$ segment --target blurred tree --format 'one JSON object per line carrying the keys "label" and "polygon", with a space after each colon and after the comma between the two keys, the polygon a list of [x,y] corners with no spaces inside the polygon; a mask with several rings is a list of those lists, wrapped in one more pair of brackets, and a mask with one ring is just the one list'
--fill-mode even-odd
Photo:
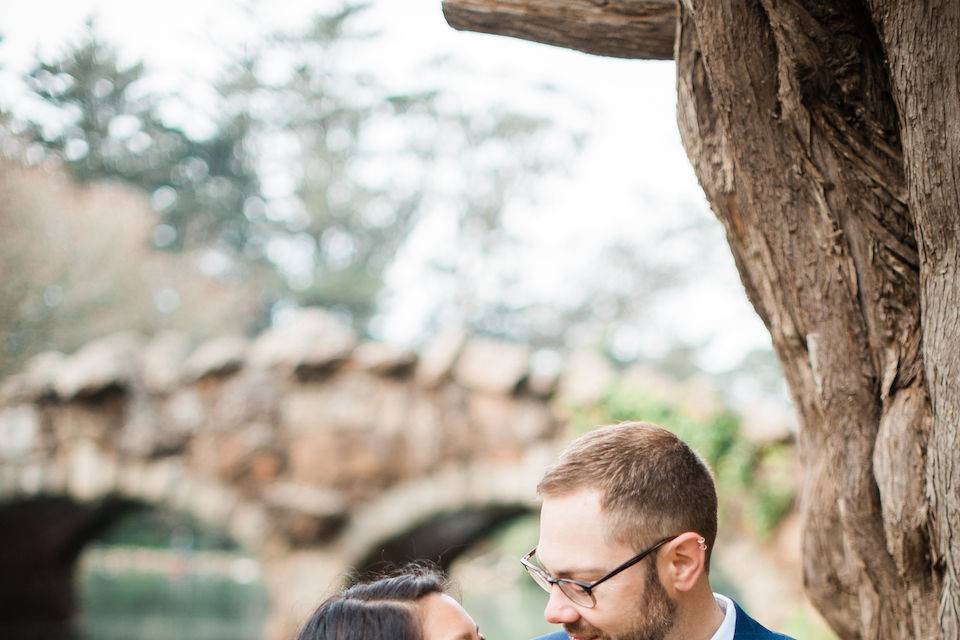
{"label": "blurred tree", "polygon": [[552,292],[547,296],[524,293],[529,287],[528,275],[519,272],[507,261],[499,283],[485,289],[475,284],[487,273],[495,271],[487,261],[479,260],[476,264],[477,279],[458,289],[460,296],[474,299],[465,305],[470,309],[467,322],[474,331],[528,344],[535,348],[556,349],[577,346],[601,347],[617,359],[631,361],[639,357],[638,347],[630,342],[644,322],[650,322],[649,312],[663,294],[674,291],[685,283],[689,270],[654,260],[623,238],[614,238],[597,250],[596,259],[586,261],[587,269],[572,273],[560,295]]}
{"label": "blurred tree", "polygon": [[153,251],[148,244],[156,215],[150,211],[146,198],[137,190],[117,184],[77,185],[64,170],[48,167],[27,167],[17,162],[0,160],[0,273],[5,274],[0,283],[0,376],[17,371],[28,357],[45,350],[74,351],[92,338],[123,330],[150,334],[166,329],[179,330],[198,340],[215,335],[245,332],[258,303],[256,279],[236,282],[203,274],[204,252],[185,251],[175,254]]}
{"label": "blurred tree", "polygon": [[[547,117],[531,116],[490,102],[479,107],[462,104],[441,82],[394,88],[376,71],[355,61],[359,52],[374,51],[377,35],[360,30],[367,4],[348,3],[336,10],[315,15],[304,30],[272,34],[254,51],[247,51],[220,88],[232,104],[242,104],[257,128],[265,184],[277,187],[267,193],[263,214],[282,223],[284,231],[271,233],[265,249],[285,274],[291,298],[299,304],[333,306],[351,317],[359,327],[364,327],[378,307],[386,273],[413,232],[430,215],[445,218],[445,225],[456,228],[453,242],[463,253],[486,253],[505,242],[502,217],[509,203],[516,200],[520,189],[567,157],[576,146],[576,136],[555,128]],[[267,70],[286,66],[290,72],[280,79],[267,79]],[[552,135],[553,149],[547,152],[546,139]],[[471,276],[461,268],[457,272],[464,280]],[[449,68],[439,61],[436,68]]]}
{"label": "blurred tree", "polygon": [[[12,138],[9,132],[10,126],[11,115],[9,110],[5,104],[0,103],[0,157],[8,157],[13,155],[11,142]],[[6,67],[2,60],[0,60],[0,76],[4,73]],[[5,37],[1,32],[0,35],[0,49],[3,46]]]}
{"label": "blurred tree", "polygon": [[377,309],[387,272],[415,229],[430,214],[447,218],[444,224],[454,227],[455,260],[444,267],[466,285],[474,276],[467,265],[509,243],[501,221],[508,204],[529,191],[534,178],[555,167],[577,147],[578,136],[554,128],[549,118],[525,114],[498,104],[465,105],[438,80],[435,86],[391,87],[375,69],[354,63],[359,53],[374,50],[377,36],[358,27],[367,5],[348,1],[337,9],[314,15],[303,30],[271,33],[228,54],[229,62],[219,83],[218,119],[212,136],[198,141],[160,117],[165,97],[151,91],[143,63],[122,65],[117,50],[100,38],[90,20],[83,37],[53,60],[40,59],[24,78],[42,107],[24,115],[29,133],[51,155],[63,159],[82,182],[116,177],[146,190],[161,217],[152,238],[160,249],[215,247],[239,266],[251,261],[269,263],[282,278],[263,297],[271,303],[328,306],[342,311],[362,331]]}
{"label": "blurred tree", "polygon": [[250,125],[244,117],[225,117],[208,139],[195,140],[178,128],[166,124],[157,111],[163,98],[145,87],[146,70],[142,62],[122,65],[117,50],[99,37],[94,20],[90,19],[82,36],[50,61],[40,57],[24,79],[41,105],[26,116],[28,133],[51,154],[63,160],[82,183],[115,177],[151,193],[154,207],[162,216],[152,238],[158,249],[180,250],[188,246],[221,244],[235,251],[243,248],[248,238],[248,223],[242,212],[245,200],[258,193],[257,178],[244,145]]}

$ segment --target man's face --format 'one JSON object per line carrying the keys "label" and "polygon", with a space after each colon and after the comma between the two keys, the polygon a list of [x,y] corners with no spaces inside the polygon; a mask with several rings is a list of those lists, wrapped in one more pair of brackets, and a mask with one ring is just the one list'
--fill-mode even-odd
{"label": "man's face", "polygon": [[[663,640],[673,624],[675,605],[663,588],[656,571],[655,561],[646,559],[640,563],[622,572],[598,586],[594,591],[596,606],[591,609],[571,602],[557,587],[553,588],[544,613],[546,621],[561,625],[574,640]],[[628,545],[613,541],[607,528],[607,516],[600,509],[600,496],[597,491],[586,489],[563,495],[544,497],[540,521],[540,536],[536,555],[543,566],[553,577],[578,579],[590,582],[599,578],[634,555],[636,551]]]}

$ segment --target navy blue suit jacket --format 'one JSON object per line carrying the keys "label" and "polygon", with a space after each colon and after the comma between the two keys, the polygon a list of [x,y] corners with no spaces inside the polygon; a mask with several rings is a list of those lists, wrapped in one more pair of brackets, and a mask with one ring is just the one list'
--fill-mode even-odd
{"label": "navy blue suit jacket", "polygon": [[[794,640],[787,636],[770,631],[761,625],[746,614],[740,606],[734,603],[736,610],[736,620],[734,640]],[[568,640],[568,635],[562,631],[544,635],[534,640]]]}

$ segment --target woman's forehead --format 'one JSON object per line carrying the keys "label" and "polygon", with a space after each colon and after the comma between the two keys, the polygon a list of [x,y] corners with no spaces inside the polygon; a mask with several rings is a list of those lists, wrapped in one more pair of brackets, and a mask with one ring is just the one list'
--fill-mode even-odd
{"label": "woman's forehead", "polygon": [[459,603],[447,594],[434,593],[426,596],[418,601],[423,623],[425,640],[472,640],[477,637],[477,628],[475,623]]}

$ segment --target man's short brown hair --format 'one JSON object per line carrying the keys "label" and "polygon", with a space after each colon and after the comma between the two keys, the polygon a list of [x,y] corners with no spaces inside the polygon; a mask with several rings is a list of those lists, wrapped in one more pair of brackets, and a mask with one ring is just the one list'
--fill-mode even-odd
{"label": "man's short brown hair", "polygon": [[673,433],[657,425],[640,422],[627,422],[595,429],[571,443],[563,452],[554,466],[549,469],[537,487],[542,497],[559,496],[583,489],[596,489],[601,495],[601,507],[611,518],[611,535],[613,539],[633,545],[637,550],[662,538],[690,531],[698,533],[706,540],[708,566],[717,531],[717,497],[713,478],[704,460]]}

